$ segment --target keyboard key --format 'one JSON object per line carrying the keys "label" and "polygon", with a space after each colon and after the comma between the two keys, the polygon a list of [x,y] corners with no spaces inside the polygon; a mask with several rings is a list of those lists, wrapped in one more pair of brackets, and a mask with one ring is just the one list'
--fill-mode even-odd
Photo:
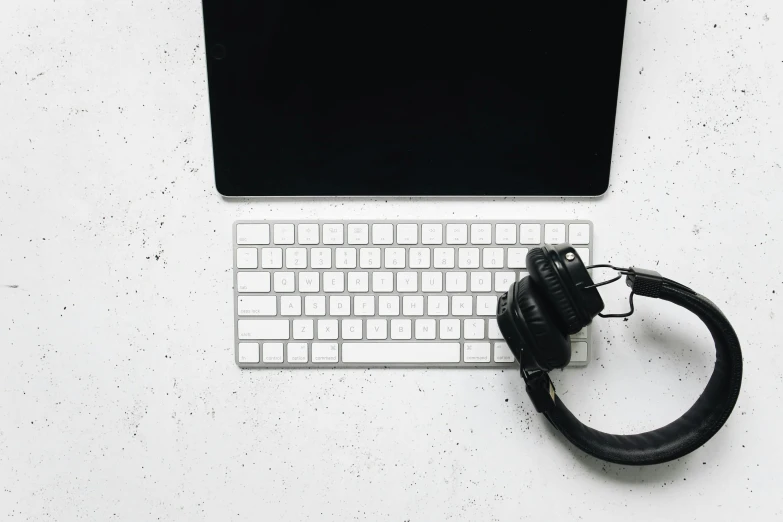
{"label": "keyboard key", "polygon": [[354,296],[354,315],[359,316],[370,316],[375,315],[374,304],[374,296]]}
{"label": "keyboard key", "polygon": [[411,319],[395,319],[391,321],[391,339],[396,340],[407,340],[411,339]]}
{"label": "keyboard key", "polygon": [[455,253],[453,248],[435,248],[434,253],[433,266],[436,268],[454,268],[455,264]]}
{"label": "keyboard key", "polygon": [[314,337],[314,328],[312,319],[299,319],[293,321],[293,338],[297,340],[312,340]]}
{"label": "keyboard key", "polygon": [[505,342],[495,342],[494,345],[494,361],[498,363],[512,363],[516,361],[513,354]]}
{"label": "keyboard key", "polygon": [[459,254],[458,252],[459,262],[459,268],[463,269],[464,268],[476,268],[480,267],[479,262],[480,250],[477,248],[459,248]]}
{"label": "keyboard key", "polygon": [[498,245],[512,245],[516,244],[516,225],[512,224],[497,224],[495,229],[496,231],[495,240]]}
{"label": "keyboard key", "polygon": [[280,296],[280,316],[301,316],[301,296]]}
{"label": "keyboard key", "polygon": [[304,248],[287,248],[285,251],[285,264],[287,269],[298,269],[307,268],[307,250]]}
{"label": "keyboard key", "polygon": [[381,267],[381,255],[380,248],[361,248],[359,258],[360,256],[360,268],[372,269]]}
{"label": "keyboard key", "polygon": [[236,266],[240,269],[256,269],[258,266],[258,257],[256,248],[237,248]]}
{"label": "keyboard key", "polygon": [[520,234],[519,243],[525,245],[539,245],[541,242],[541,225],[533,223],[524,223],[520,225]]}
{"label": "keyboard key", "polygon": [[244,316],[273,316],[277,315],[276,297],[272,296],[240,296],[238,299],[237,314]]}
{"label": "keyboard key", "polygon": [[286,293],[291,293],[295,291],[295,276],[293,272],[275,272],[273,277],[274,281],[274,288],[275,292]]}
{"label": "keyboard key", "polygon": [[380,293],[386,293],[393,292],[394,288],[394,274],[391,272],[372,272],[372,286],[373,292]]}
{"label": "keyboard key", "polygon": [[482,267],[488,269],[497,269],[504,268],[504,248],[484,248],[482,254]]}
{"label": "keyboard key", "polygon": [[297,228],[298,230],[298,243],[302,245],[315,245],[319,244],[319,228],[318,224],[310,223],[312,224],[299,224]]}
{"label": "keyboard key", "polygon": [[363,324],[362,320],[356,319],[347,319],[342,321],[342,335],[343,339],[350,340],[361,340],[363,337]]}
{"label": "keyboard key", "polygon": [[351,301],[350,296],[331,296],[329,300],[329,311],[330,315],[335,316],[347,316],[351,314],[351,310],[350,303]]}
{"label": "keyboard key", "polygon": [[333,319],[323,319],[318,321],[318,340],[338,340],[338,321]]}
{"label": "keyboard key", "polygon": [[400,308],[400,296],[379,296],[378,311],[378,315],[383,316],[398,316]]}
{"label": "keyboard key", "polygon": [[522,268],[526,268],[526,257],[528,252],[528,248],[508,248],[508,267],[518,269]]}
{"label": "keyboard key", "polygon": [[384,264],[385,268],[402,269],[406,267],[406,252],[404,248],[384,248]]}
{"label": "keyboard key", "polygon": [[463,327],[464,337],[467,340],[475,340],[484,339],[485,335],[484,334],[485,321],[482,319],[465,319]]}
{"label": "keyboard key", "polygon": [[288,363],[308,363],[308,347],[306,343],[288,343],[286,349],[287,347],[287,359]]}
{"label": "keyboard key", "polygon": [[430,248],[411,248],[409,252],[409,256],[410,260],[409,264],[410,268],[415,268],[419,269],[426,268],[430,268]]}
{"label": "keyboard key", "polygon": [[267,269],[279,269],[283,267],[283,250],[280,248],[261,248],[261,267]]}
{"label": "keyboard key", "polygon": [[403,292],[416,292],[418,289],[418,272],[397,272],[397,291],[402,293]]}
{"label": "keyboard key", "polygon": [[237,224],[236,230],[237,232],[237,244],[243,245],[247,244],[256,245],[265,245],[270,243],[270,228],[268,224]]}
{"label": "keyboard key", "polygon": [[400,363],[460,363],[460,343],[423,343],[419,342],[403,343],[342,343],[342,361],[348,363],[383,363],[387,364]]}
{"label": "keyboard key", "polygon": [[575,250],[585,266],[589,266],[591,262],[590,257],[590,252],[588,248],[575,247]]}
{"label": "keyboard key", "polygon": [[294,244],[294,224],[274,224],[274,244],[283,245],[290,245]]}
{"label": "keyboard key", "polygon": [[337,248],[335,251],[335,268],[346,268],[353,269],[357,267],[357,252],[355,248]]}
{"label": "keyboard key", "polygon": [[447,244],[466,245],[468,241],[468,228],[466,224],[448,224],[446,228],[447,230]]}
{"label": "keyboard key", "polygon": [[369,225],[365,224],[348,224],[348,244],[353,245],[365,245],[369,244]]}
{"label": "keyboard key", "polygon": [[237,286],[238,292],[242,292],[265,293],[271,291],[271,277],[269,272],[237,272]]}
{"label": "keyboard key", "polygon": [[314,343],[312,345],[312,359],[313,363],[337,363],[339,359],[339,349],[337,343]]}
{"label": "keyboard key", "polygon": [[489,224],[471,224],[471,244],[478,245],[487,245],[491,244],[492,240],[492,233],[491,235],[492,226]]}
{"label": "keyboard key", "polygon": [[477,296],[476,301],[476,315],[481,316],[497,316],[497,296],[492,295],[490,296]]}
{"label": "keyboard key", "polygon": [[569,237],[569,243],[573,245],[585,245],[589,244],[590,240],[590,228],[589,224],[583,223],[585,224],[570,224],[568,233]]}
{"label": "keyboard key", "polygon": [[319,283],[320,273],[318,272],[299,272],[298,276],[299,292],[304,293],[314,293],[319,291],[320,287]]}
{"label": "keyboard key", "polygon": [[344,242],[344,228],[342,224],[328,224],[323,224],[323,245],[342,245]]}
{"label": "keyboard key", "polygon": [[421,273],[421,284],[423,292],[442,292],[443,286],[443,272],[433,272],[427,271]]}
{"label": "keyboard key", "polygon": [[471,292],[488,292],[492,290],[492,274],[489,272],[471,272]]}
{"label": "keyboard key", "polygon": [[283,363],[283,343],[263,343],[263,363]]}
{"label": "keyboard key", "polygon": [[383,319],[372,319],[367,321],[367,339],[372,340],[382,340],[387,339],[387,320]]}
{"label": "keyboard key", "polygon": [[330,269],[332,266],[332,259],[331,261],[332,250],[328,248],[312,248],[310,252],[311,252],[311,268],[316,269]]}
{"label": "keyboard key", "polygon": [[439,224],[422,224],[422,244],[427,245],[441,245],[443,242],[443,225]]}
{"label": "keyboard key", "polygon": [[369,292],[369,279],[368,272],[349,272],[347,278],[348,276],[348,292]]}
{"label": "keyboard key", "polygon": [[487,338],[495,340],[502,340],[503,336],[499,328],[496,317],[488,320],[488,331]]}
{"label": "keyboard key", "polygon": [[571,339],[587,339],[587,332],[586,328],[583,328],[575,334],[571,336]]}
{"label": "keyboard key", "polygon": [[467,272],[446,272],[446,292],[463,292],[467,291]]}
{"label": "keyboard key", "polygon": [[448,296],[429,296],[427,299],[427,315],[434,316],[439,316],[448,315]]}
{"label": "keyboard key", "polygon": [[433,319],[417,319],[415,322],[415,338],[421,340],[434,340],[436,337],[436,321]]}
{"label": "keyboard key", "polygon": [[460,339],[460,319],[439,319],[439,338],[445,340],[451,340]]}
{"label": "keyboard key", "polygon": [[504,292],[508,291],[512,283],[516,282],[516,274],[513,272],[497,272],[494,274],[495,280],[494,288],[495,292]]}
{"label": "keyboard key", "polygon": [[467,316],[472,315],[472,296],[452,296],[452,315],[457,316]]}
{"label": "keyboard key", "polygon": [[238,348],[238,358],[240,363],[256,364],[260,362],[260,358],[259,343],[239,343]]}
{"label": "keyboard key", "polygon": [[583,363],[587,361],[587,342],[572,342],[571,345],[572,354],[571,357],[571,362]]}
{"label": "keyboard key", "polygon": [[305,296],[305,316],[325,316],[326,310],[326,305],[325,296]]}
{"label": "keyboard key", "polygon": [[414,245],[418,243],[418,224],[397,224],[397,244],[402,245]]}
{"label": "keyboard key", "polygon": [[345,276],[343,272],[335,272],[329,271],[323,273],[323,283],[324,291],[328,293],[339,292],[343,292],[345,288]]}
{"label": "keyboard key", "polygon": [[424,315],[424,296],[403,296],[403,316],[420,316]]}
{"label": "keyboard key", "polygon": [[289,321],[278,319],[240,319],[238,322],[238,338],[244,340],[285,340],[289,339]]}
{"label": "keyboard key", "polygon": [[477,363],[490,363],[490,343],[464,343],[464,362]]}
{"label": "keyboard key", "polygon": [[545,224],[545,243],[553,245],[565,243],[566,235],[566,228],[564,224]]}
{"label": "keyboard key", "polygon": [[372,242],[377,245],[393,245],[394,225],[390,224],[372,224]]}

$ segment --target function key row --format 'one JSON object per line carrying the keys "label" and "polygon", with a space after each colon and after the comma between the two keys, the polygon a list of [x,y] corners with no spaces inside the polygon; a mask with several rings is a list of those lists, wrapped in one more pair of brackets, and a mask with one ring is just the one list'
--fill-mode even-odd
{"label": "function key row", "polygon": [[320,225],[316,223],[292,224],[242,223],[236,225],[237,245],[292,245],[297,243],[301,245],[370,245],[391,245],[395,243],[399,245],[440,245],[444,244],[457,245],[489,245],[494,243],[500,245],[537,245],[542,243],[557,244],[566,242],[567,236],[573,245],[587,245],[590,241],[590,228],[588,223],[573,223],[568,225],[561,223],[543,224],[535,223],[511,224],[467,224],[463,223],[445,224],[427,224],[353,223],[345,225],[341,223],[327,223]]}

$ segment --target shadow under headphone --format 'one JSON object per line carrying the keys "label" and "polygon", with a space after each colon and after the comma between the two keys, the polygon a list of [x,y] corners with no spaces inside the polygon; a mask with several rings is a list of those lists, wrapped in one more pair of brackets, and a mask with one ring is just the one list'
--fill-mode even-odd
{"label": "shadow under headphone", "polygon": [[[499,327],[509,347],[519,363],[528,393],[534,405],[566,439],[585,452],[605,461],[628,465],[646,465],[667,462],[684,456],[707,442],[726,422],[738,398],[742,375],[742,356],[739,341],[730,323],[715,305],[689,288],[661,276],[655,272],[635,268],[621,269],[606,265],[585,266],[574,249],[569,244],[530,249],[527,258],[528,276],[517,282],[498,301],[497,315]],[[581,423],[568,409],[557,394],[547,372],[566,366],[571,360],[571,347],[569,337],[591,322],[596,315],[603,317],[626,317],[633,313],[633,295],[664,299],[691,311],[707,326],[714,340],[717,356],[713,373],[704,391],[692,407],[678,419],[663,427],[649,432],[630,435],[613,435],[593,429]],[[626,284],[632,289],[630,298],[631,313],[608,315],[600,314],[605,307],[597,288],[620,279],[623,275],[627,276]],[[594,284],[587,269],[598,267],[612,268],[621,274],[604,283]]]}

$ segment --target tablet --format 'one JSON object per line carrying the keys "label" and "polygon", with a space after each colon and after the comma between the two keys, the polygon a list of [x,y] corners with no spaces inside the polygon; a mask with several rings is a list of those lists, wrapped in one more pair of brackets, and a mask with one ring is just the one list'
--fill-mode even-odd
{"label": "tablet", "polygon": [[218,192],[227,196],[260,196],[396,195],[597,196],[608,187],[626,11],[626,0],[590,1],[585,0],[504,2],[241,0],[203,0],[215,175]]}

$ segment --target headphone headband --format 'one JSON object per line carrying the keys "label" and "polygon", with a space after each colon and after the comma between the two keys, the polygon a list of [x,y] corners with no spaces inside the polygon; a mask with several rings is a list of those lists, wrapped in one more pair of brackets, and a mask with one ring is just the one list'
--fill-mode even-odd
{"label": "headphone headband", "polygon": [[499,300],[498,323],[520,364],[528,393],[534,405],[565,438],[583,451],[602,460],[624,465],[645,465],[661,463],[679,458],[693,451],[711,439],[727,420],[737,401],[742,380],[742,357],[739,340],[728,320],[712,302],[687,287],[647,270],[632,268],[619,270],[627,276],[626,283],[632,288],[631,305],[633,310],[633,294],[662,299],[691,311],[706,325],[713,338],[716,351],[715,367],[703,393],[686,413],[670,424],[649,432],[630,435],[613,435],[596,430],[581,423],[568,409],[557,394],[547,372],[533,366],[528,351],[518,315],[515,286]]}

